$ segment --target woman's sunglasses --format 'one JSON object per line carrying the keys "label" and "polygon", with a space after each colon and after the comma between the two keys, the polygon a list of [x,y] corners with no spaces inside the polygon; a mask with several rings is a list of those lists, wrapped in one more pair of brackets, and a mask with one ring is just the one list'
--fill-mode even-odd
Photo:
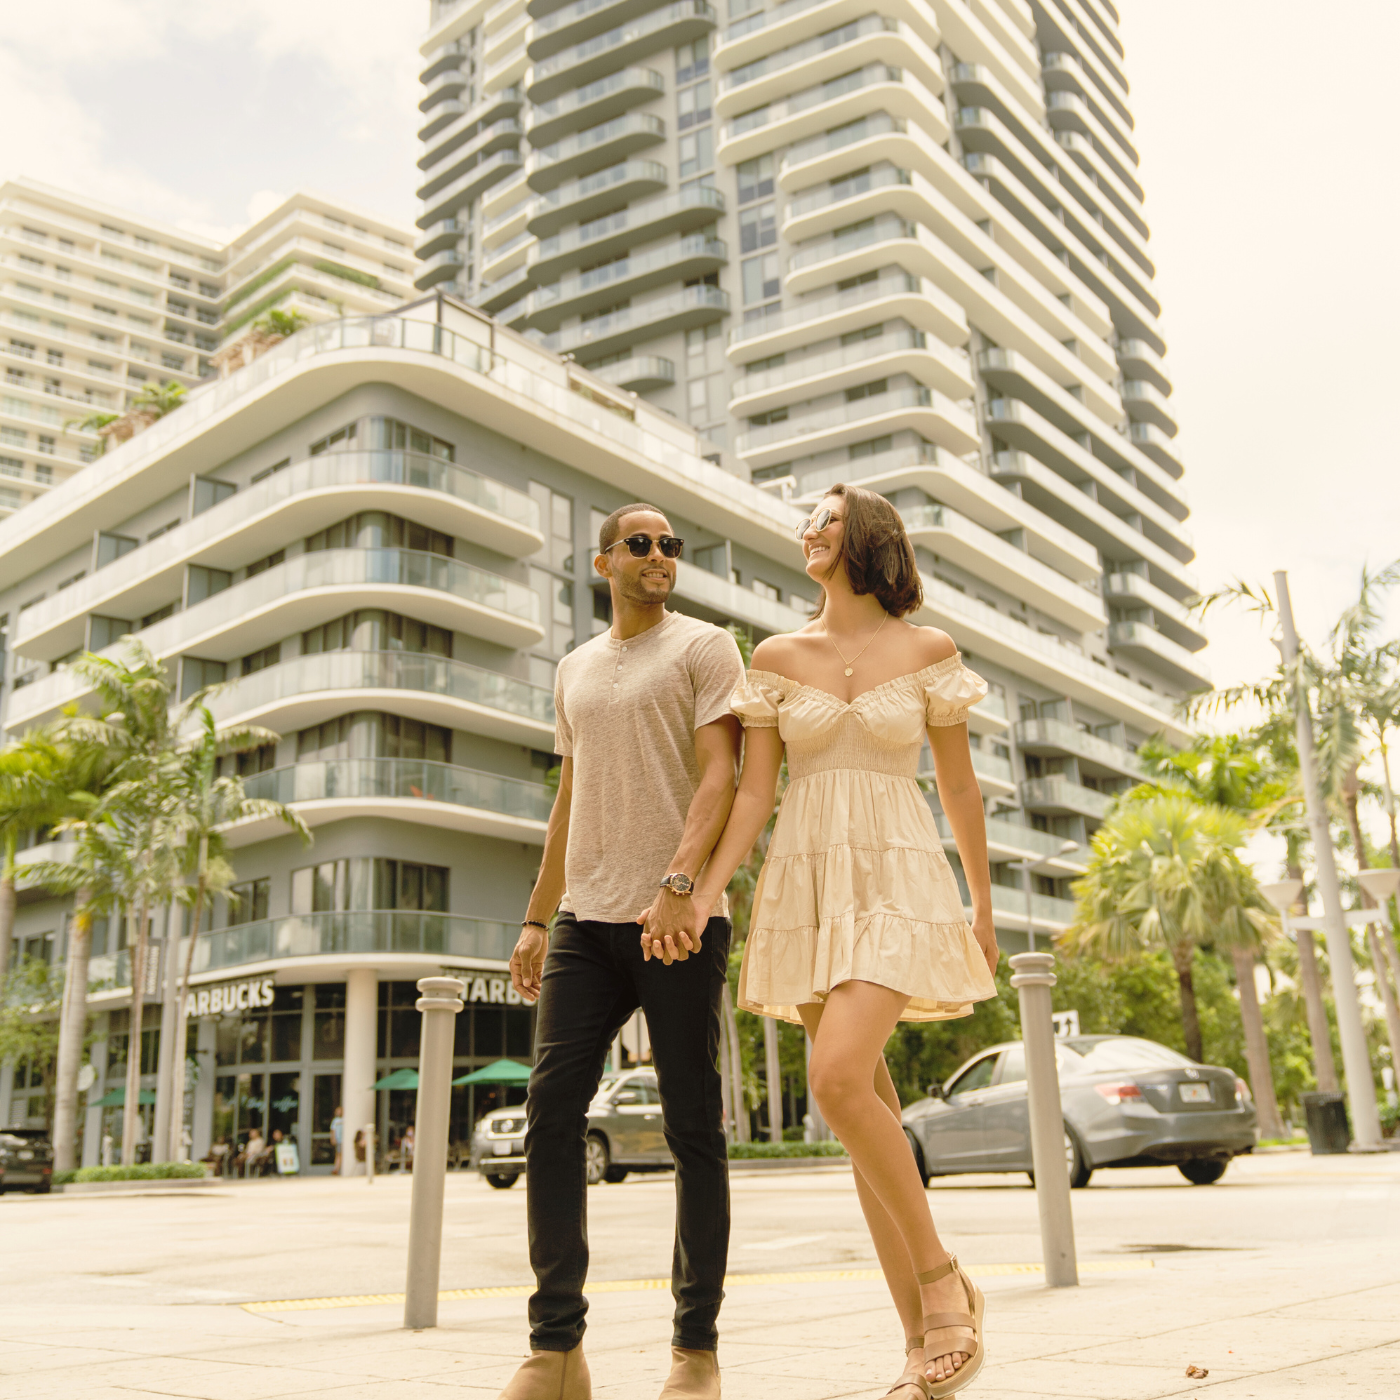
{"label": "woman's sunglasses", "polygon": [[808,519],[800,522],[794,528],[796,538],[801,540],[809,530],[820,533],[834,520],[839,520],[843,518],[828,508],[822,508]]}
{"label": "woman's sunglasses", "polygon": [[616,541],[609,546],[609,550],[620,545],[626,545],[632,557],[640,559],[649,556],[654,542],[665,558],[676,559],[680,557],[684,546],[683,538],[670,535],[664,535],[654,539],[644,534],[635,534]]}

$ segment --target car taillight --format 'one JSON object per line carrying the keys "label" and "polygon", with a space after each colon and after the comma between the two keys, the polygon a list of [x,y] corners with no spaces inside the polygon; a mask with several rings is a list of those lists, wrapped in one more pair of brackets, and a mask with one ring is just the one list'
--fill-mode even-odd
{"label": "car taillight", "polygon": [[1250,1089],[1246,1081],[1236,1076],[1235,1083],[1235,1095],[1237,1103],[1252,1103],[1252,1097]]}
{"label": "car taillight", "polygon": [[1110,1103],[1117,1104],[1130,1100],[1143,1100],[1143,1095],[1139,1086],[1132,1082],[1095,1085],[1096,1091]]}

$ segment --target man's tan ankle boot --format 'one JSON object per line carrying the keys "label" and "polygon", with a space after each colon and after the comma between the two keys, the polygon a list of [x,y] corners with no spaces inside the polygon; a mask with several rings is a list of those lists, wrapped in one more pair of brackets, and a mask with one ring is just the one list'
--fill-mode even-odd
{"label": "man's tan ankle boot", "polygon": [[516,1372],[498,1400],[591,1400],[591,1379],[581,1345],[568,1352],[546,1351],[533,1352]]}
{"label": "man's tan ankle boot", "polygon": [[673,1347],[671,1372],[658,1400],[720,1400],[720,1376],[716,1352],[684,1350]]}

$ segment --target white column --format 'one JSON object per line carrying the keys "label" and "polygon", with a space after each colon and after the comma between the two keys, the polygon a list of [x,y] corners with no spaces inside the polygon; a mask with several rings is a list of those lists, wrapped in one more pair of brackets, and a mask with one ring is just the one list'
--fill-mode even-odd
{"label": "white column", "polygon": [[364,1165],[356,1161],[353,1144],[356,1131],[375,1120],[375,1094],[371,1086],[376,1080],[377,1048],[377,972],[373,969],[355,968],[347,974],[344,1065],[341,1093],[344,1122],[344,1139],[342,1151],[342,1175],[363,1175]]}
{"label": "white column", "polygon": [[193,1110],[191,1160],[200,1161],[210,1152],[212,1145],[213,1118],[216,1074],[217,1022],[211,1018],[193,1020],[188,1028],[188,1034],[195,1042],[199,1074],[192,1090]]}
{"label": "white column", "polygon": [[161,1029],[158,1054],[156,1100],[153,1128],[151,1161],[156,1162],[180,1159],[170,1151],[170,1126],[173,1109],[174,1076],[177,1069],[183,1074],[183,1064],[177,1067],[175,1063],[176,1050],[183,1051],[183,1038],[178,1033],[176,1013],[178,981],[177,957],[178,943],[175,937],[177,922],[173,909],[167,907],[164,912],[161,944],[162,994]]}
{"label": "white column", "polygon": [[13,1062],[9,1061],[0,1062],[0,1127],[10,1126],[10,1113],[13,1084]]}

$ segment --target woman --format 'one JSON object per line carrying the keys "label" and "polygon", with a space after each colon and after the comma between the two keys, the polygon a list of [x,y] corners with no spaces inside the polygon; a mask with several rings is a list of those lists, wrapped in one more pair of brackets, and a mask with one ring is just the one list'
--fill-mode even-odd
{"label": "woman", "polygon": [[[969,1015],[973,1002],[994,996],[998,952],[992,920],[984,812],[967,739],[966,710],[986,694],[986,683],[965,667],[946,633],[900,620],[923,601],[913,550],[897,511],[883,496],[838,484],[798,529],[810,575],[824,594],[809,626],[762,642],[732,705],[746,729],[742,777],[727,825],[696,890],[699,929],[770,816],[785,750],[790,779],[755,896],[740,982],[741,1007],[804,1025],[812,1043],[809,1083],[823,1114],[852,1158],[861,1205],[907,1338],[908,1365],[888,1394],[901,1400],[951,1396],[972,1381],[984,1361],[982,1296],[940,1241],[901,1124],[899,1102],[882,1054],[896,1023]],[[940,799],[956,840],[975,911],[970,928],[936,825],[914,777],[925,734],[932,750]]]}

